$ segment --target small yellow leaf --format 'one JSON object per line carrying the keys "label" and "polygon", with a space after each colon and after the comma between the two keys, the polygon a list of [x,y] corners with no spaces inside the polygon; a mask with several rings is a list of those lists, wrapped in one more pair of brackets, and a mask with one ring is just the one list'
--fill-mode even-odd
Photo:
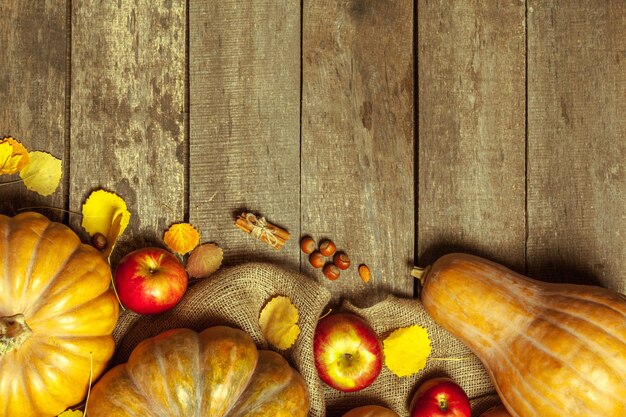
{"label": "small yellow leaf", "polygon": [[39,151],[34,151],[29,153],[30,163],[23,168],[20,172],[20,176],[28,189],[36,192],[44,196],[51,195],[58,187],[62,174],[62,161],[48,153]]}
{"label": "small yellow leaf", "polygon": [[270,344],[280,349],[287,349],[292,346],[300,334],[300,330],[297,323],[299,318],[299,313],[297,309],[291,302],[289,298],[284,296],[277,296],[270,300],[267,304],[261,311],[259,319],[259,324],[263,334]]}
{"label": "small yellow leaf", "polygon": [[79,410],[67,410],[56,416],[59,417],[83,417],[83,412]]}
{"label": "small yellow leaf", "polygon": [[394,330],[383,342],[383,348],[385,360],[385,364],[389,369],[393,373],[400,377],[412,375],[423,369],[432,350],[430,340],[426,329],[418,325],[415,325]]}
{"label": "small yellow leaf", "polygon": [[186,264],[186,269],[190,276],[197,278],[206,278],[212,274],[220,268],[223,258],[223,251],[219,246],[213,243],[206,243],[196,247],[191,253]]}
{"label": "small yellow leaf", "polygon": [[22,170],[31,161],[27,150],[21,143],[10,137],[0,140],[0,174],[13,174]]}
{"label": "small yellow leaf", "polygon": [[111,240],[111,230],[117,216],[121,214],[119,229],[115,237],[120,236],[126,228],[130,219],[130,213],[127,209],[125,201],[120,197],[114,193],[103,190],[97,190],[92,192],[83,205],[82,210],[83,217],[82,222],[82,227],[92,236],[97,233],[99,233],[107,237],[109,244]]}
{"label": "small yellow leaf", "polygon": [[175,223],[165,233],[163,239],[166,245],[174,252],[183,255],[191,251],[199,244],[200,236],[199,232],[189,223]]}

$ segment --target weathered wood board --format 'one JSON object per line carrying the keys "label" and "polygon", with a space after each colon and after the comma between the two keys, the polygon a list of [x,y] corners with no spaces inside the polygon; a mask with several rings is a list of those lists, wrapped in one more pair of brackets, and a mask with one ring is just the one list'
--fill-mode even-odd
{"label": "weathered wood board", "polygon": [[[301,205],[303,234],[309,234],[317,241],[328,237],[352,259],[353,266],[334,281],[327,280],[320,271],[313,271],[306,256],[302,256],[302,269],[312,274],[334,293],[336,300],[343,297],[365,306],[390,294],[412,296],[413,283],[409,274],[414,255],[414,115],[413,6],[411,2],[335,1],[328,3],[305,1],[303,6],[302,131],[301,159],[302,167]],[[356,272],[360,263],[368,264],[372,272],[371,282],[363,283]]]}
{"label": "weathered wood board", "polygon": [[600,284],[622,292],[626,291],[626,254],[624,247],[626,232],[626,15],[626,3],[619,1],[572,1],[565,4],[555,1],[539,1],[531,0],[528,9],[528,259],[529,274],[546,279],[557,281]]}
{"label": "weathered wood board", "polygon": [[89,0],[72,1],[71,133],[70,154],[70,208],[78,212],[91,191],[99,187],[116,193],[126,201],[132,217],[128,229],[121,238],[116,254],[147,245],[162,246],[161,238],[168,225],[185,220],[186,168],[186,139],[184,133],[184,118],[186,17],[185,0],[175,0],[156,6],[149,0],[134,2],[104,2]]}
{"label": "weathered wood board", "polygon": [[[298,239],[300,232],[300,7],[298,2],[273,2],[269,1],[243,2],[235,0],[216,2],[190,0],[189,15],[190,33],[189,52],[190,110],[189,215],[191,221],[200,229],[204,241],[216,241],[225,251],[225,265],[246,261],[279,261],[295,269],[299,258]],[[234,227],[235,218],[244,211],[251,212],[289,231],[292,237],[279,252]]]}
{"label": "weathered wood board", "polygon": [[419,129],[418,251],[421,265],[426,265],[445,253],[452,251],[465,251],[491,258],[519,271],[524,272],[525,229],[525,4],[518,1],[490,2],[452,1],[419,2],[418,17],[418,67],[419,93],[418,97]]}
{"label": "weathered wood board", "polygon": [[[62,0],[35,2],[26,7],[20,2],[9,0],[0,0],[0,138],[11,136],[23,143],[29,151],[39,150],[48,152],[61,159],[66,159],[66,135],[68,127],[66,120],[66,90],[68,23],[66,17],[66,2]],[[0,213],[14,215],[21,208],[36,206],[65,208],[66,192],[66,181],[63,181],[54,195],[44,197],[30,191],[21,183],[0,186]],[[40,210],[52,218],[61,221],[65,216],[63,212],[55,210]],[[15,174],[5,180],[19,180],[19,175]],[[65,160],[66,174],[68,164]],[[3,177],[0,182],[6,182]]]}

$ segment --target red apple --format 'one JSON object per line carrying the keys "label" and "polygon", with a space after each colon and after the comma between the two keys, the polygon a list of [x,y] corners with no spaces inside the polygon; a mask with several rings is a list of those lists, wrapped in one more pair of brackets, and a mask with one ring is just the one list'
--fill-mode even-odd
{"label": "red apple", "polygon": [[413,397],[411,404],[411,417],[471,417],[471,409],[468,397],[464,390],[452,379],[443,377],[429,379],[421,384]]}
{"label": "red apple", "polygon": [[328,385],[338,390],[346,392],[358,391],[372,384],[381,371],[383,362],[382,344],[378,336],[365,320],[358,316],[350,313],[337,313],[325,317],[318,322],[314,336],[314,358],[319,377]]}
{"label": "red apple", "polygon": [[115,271],[114,278],[115,287],[122,305],[139,314],[157,314],[173,308],[182,298],[187,288],[188,276],[184,267],[175,255],[163,249],[152,247],[147,247],[128,253],[119,263]]}

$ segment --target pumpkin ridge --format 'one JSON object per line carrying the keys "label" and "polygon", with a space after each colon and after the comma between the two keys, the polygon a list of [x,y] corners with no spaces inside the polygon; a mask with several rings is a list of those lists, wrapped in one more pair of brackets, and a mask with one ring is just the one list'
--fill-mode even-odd
{"label": "pumpkin ridge", "polygon": [[[172,347],[164,344],[170,341],[166,337],[164,342],[163,334],[176,335],[185,332],[196,345],[199,345],[197,334],[190,329],[182,328],[168,330],[151,338],[146,339],[140,343],[143,350],[140,356],[149,355],[156,360],[156,365],[158,369],[164,391],[167,396],[167,404],[171,405],[176,403],[173,399],[170,391],[171,385],[166,381],[169,375],[168,368],[171,364],[164,362],[167,355],[167,351]],[[130,369],[129,363],[134,354],[130,354],[129,361],[122,365],[127,379],[131,381],[136,391],[149,406],[153,410],[155,409],[151,394],[147,391],[148,385],[143,381],[136,379],[141,378],[141,374],[137,375]],[[162,410],[167,413],[162,415],[158,412],[159,417],[169,417],[183,415],[183,410],[179,410],[175,413],[170,408]],[[200,408],[196,400],[195,405],[196,411]],[[136,363],[134,359],[132,363]],[[133,353],[137,352],[134,349]]]}
{"label": "pumpkin ridge", "polygon": [[[126,408],[124,403],[117,399],[115,395],[111,395],[106,398],[113,406],[124,411],[128,415],[124,417],[172,417],[159,413],[166,410],[157,410],[158,414],[154,415],[146,415],[144,414],[140,415],[135,414],[129,415],[130,411]],[[134,388],[138,388],[137,384],[133,381],[131,376],[126,367],[126,364],[121,364],[122,368],[123,374],[122,378],[124,378],[132,383]],[[142,391],[137,391],[135,392],[141,395],[140,401],[141,399],[147,405],[147,399],[145,395]],[[112,394],[118,394],[118,393],[112,390]]]}
{"label": "pumpkin ridge", "polygon": [[[42,306],[41,304],[41,300],[48,299],[56,295],[64,293],[73,285],[85,277],[90,276],[96,272],[98,268],[97,264],[92,263],[91,267],[79,276],[74,276],[65,285],[54,292],[49,292],[52,285],[59,277],[60,271],[54,278],[50,280],[44,292],[37,298],[36,308],[28,309],[32,324],[40,320],[40,319],[36,317]],[[103,292],[95,296],[89,300],[85,300],[85,303],[75,305],[69,309],[57,310],[61,313],[65,313],[97,298],[108,291],[110,287],[107,287]],[[73,254],[64,265],[64,269],[69,262],[69,261],[74,255],[75,251]],[[31,319],[35,318],[35,320]]]}
{"label": "pumpkin ridge", "polygon": [[[128,366],[128,362],[121,365],[126,379],[130,381],[135,389],[136,393],[140,395],[142,400],[147,404],[150,405],[151,403],[150,399],[147,393],[144,391],[143,384],[140,384],[135,378],[132,372],[131,373]],[[164,414],[160,414],[160,412],[165,410],[157,410],[157,417],[169,417]],[[126,409],[118,403],[114,401],[113,402],[114,398],[111,398],[113,404],[118,405],[119,408]],[[142,416],[136,416],[139,417],[144,417]]]}
{"label": "pumpkin ridge", "polygon": [[[541,343],[538,343],[535,339],[530,337],[524,333],[520,333],[520,338],[528,341],[530,345],[535,346],[539,350],[547,355],[554,360],[573,372],[575,375],[579,376],[581,381],[582,381],[587,385],[591,387],[591,390],[597,390],[597,387],[593,384],[581,374],[577,368],[572,366],[568,363],[562,360],[549,349],[548,347]],[[537,381],[541,386],[545,385],[545,383],[539,379],[535,378],[533,380]],[[617,398],[620,397],[614,397],[611,392],[603,394],[606,396]],[[523,363],[518,364],[515,362],[519,367],[523,367]],[[560,404],[554,403],[557,407],[557,409],[560,408]],[[622,401],[618,400],[616,401],[619,403]]]}
{"label": "pumpkin ridge", "polygon": [[[609,295],[609,299],[616,302],[618,308],[613,304],[609,304],[600,301],[594,296],[599,295],[594,292],[592,297],[583,297],[576,292],[566,292],[568,293],[558,292],[546,291],[542,293],[542,295],[553,296],[557,296],[572,300],[580,301],[611,310],[626,319],[626,295],[620,293],[604,294],[600,294],[601,295]],[[620,298],[616,299],[610,295],[616,295]],[[602,287],[598,287],[599,289],[606,290]]]}
{"label": "pumpkin ridge", "polygon": [[[164,362],[166,354],[165,354],[161,344],[155,344],[154,356],[155,356],[159,370],[161,376],[165,378],[168,374],[168,368],[172,364],[165,364]],[[164,390],[167,397],[167,402],[170,406],[174,404],[172,397],[172,395],[169,384],[165,384]]]}
{"label": "pumpkin ridge", "polygon": [[[592,326],[598,331],[602,332],[610,338],[615,340],[623,345],[622,339],[618,338],[614,333],[608,332],[605,328],[594,322],[584,317],[571,313],[566,314],[559,310],[551,308],[545,308],[545,311],[556,313],[560,313],[565,316],[569,316],[581,321],[589,324]],[[612,365],[605,362],[605,357],[609,357],[611,352],[606,352],[602,350],[603,345],[595,343],[595,339],[590,339],[588,338],[583,340],[586,342],[586,346],[595,346],[594,353],[598,353],[598,357],[604,362],[608,369],[612,369]],[[544,319],[552,325],[566,332],[577,339],[579,339],[569,326],[565,327],[555,320],[544,317]],[[624,371],[626,375],[626,369]]]}
{"label": "pumpkin ridge", "polygon": [[28,292],[30,283],[32,279],[33,268],[35,261],[39,256],[39,251],[46,232],[48,231],[52,224],[51,222],[47,222],[45,229],[40,233],[33,230],[33,233],[39,237],[37,241],[35,246],[32,248],[32,252],[26,274],[25,275],[24,285],[22,290],[21,299],[24,300]]}
{"label": "pumpkin ridge", "polygon": [[[290,368],[289,371],[288,379],[282,380],[280,385],[271,385],[271,389],[265,388],[263,393],[272,397],[283,391],[293,383],[294,370]],[[272,351],[267,351],[259,350],[259,359],[252,374],[248,383],[249,385],[262,371],[261,366],[263,357],[269,352],[276,353]],[[235,416],[241,415],[242,410],[239,409],[247,404],[244,404],[248,398],[241,395],[228,411],[226,415],[230,416],[230,412],[236,412]],[[257,402],[249,405],[254,405],[253,410],[264,405],[268,401],[266,400],[262,402]],[[249,407],[246,411],[250,411]],[[276,380],[272,381],[276,383]],[[249,388],[245,390],[248,391]]]}
{"label": "pumpkin ridge", "polygon": [[[537,398],[542,398],[542,396],[538,393],[534,387],[529,384],[521,374],[519,370],[505,353],[504,349],[494,340],[486,335],[482,334],[471,326],[462,326],[465,333],[466,331],[471,341],[473,336],[482,338],[490,342],[490,345],[488,354],[505,360],[509,369],[514,371],[520,382],[526,386],[530,390],[537,392]],[[499,384],[499,380],[494,377],[494,372],[490,369],[486,367],[486,369],[491,376],[491,379],[498,394],[503,392]],[[474,354],[480,359],[483,364],[486,363],[479,351],[472,348],[468,345]],[[518,398],[529,406],[531,404],[527,398],[522,395]],[[494,351],[498,351],[498,355],[494,355]],[[504,396],[500,395],[500,398],[505,398]]]}
{"label": "pumpkin ridge", "polygon": [[[513,371],[516,375],[519,381],[525,386],[526,386],[528,391],[534,392],[537,399],[542,400],[547,400],[536,388],[536,387],[528,382],[521,373],[516,363],[512,362],[510,358],[506,355],[504,355],[504,349],[496,343],[495,348],[499,351],[498,358],[505,360],[508,366],[501,367]],[[489,374],[492,376],[491,379],[502,401],[508,397],[501,395],[504,391],[499,384],[499,378],[494,377],[496,375],[491,369],[487,369]],[[527,397],[527,396],[517,395],[518,401],[524,402],[528,407],[533,408],[533,403]],[[560,405],[551,400],[548,401],[558,407]]]}
{"label": "pumpkin ridge", "polygon": [[[83,391],[79,396],[76,387],[82,386],[81,381],[83,374],[76,378],[76,372],[68,373],[67,370],[60,367],[56,364],[51,362],[43,353],[41,349],[31,349],[30,352],[32,356],[30,366],[33,373],[37,373],[37,368],[33,362],[37,360],[46,365],[47,368],[51,368],[57,370],[54,374],[71,376],[71,383],[69,386],[65,386],[61,395],[52,396],[49,391],[46,392],[47,398],[54,397],[59,404],[68,403],[75,404],[83,399],[87,391],[87,384],[89,376],[89,369],[87,369],[85,387]],[[54,415],[61,413],[67,406],[62,406]],[[32,402],[32,397],[34,393],[28,391]],[[34,387],[28,384],[29,390]],[[88,359],[85,363],[89,363]]]}
{"label": "pumpkin ridge", "polygon": [[54,274],[50,276],[46,285],[42,290],[39,295],[35,296],[35,302],[28,305],[24,311],[25,317],[32,317],[40,308],[41,300],[46,298],[48,295],[47,293],[53,284],[58,278],[61,273],[63,272],[74,255],[80,248],[80,244],[75,247],[71,254],[71,255],[67,257],[58,270],[54,272]]}
{"label": "pumpkin ridge", "polygon": [[[59,310],[54,314],[47,315],[43,318],[35,317],[35,319],[29,321],[33,329],[40,327],[39,323],[43,321],[48,321],[48,320],[67,315],[72,315],[81,309],[85,308],[85,305],[94,303],[103,297],[110,298],[108,289],[98,295],[90,299],[85,300],[80,304],[78,304],[66,310]],[[93,337],[106,336],[111,336],[111,332],[115,327],[116,323],[111,323],[110,329],[106,329],[102,334],[91,333]],[[66,333],[48,333],[55,337],[80,337],[80,335],[75,335],[73,334],[69,335]],[[85,322],[84,318],[77,321],[81,322]]]}

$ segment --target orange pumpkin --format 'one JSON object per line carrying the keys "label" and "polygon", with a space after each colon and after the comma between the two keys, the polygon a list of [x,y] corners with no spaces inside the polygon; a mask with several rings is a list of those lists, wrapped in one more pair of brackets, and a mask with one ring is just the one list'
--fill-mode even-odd
{"label": "orange pumpkin", "polygon": [[400,417],[397,413],[387,408],[381,406],[375,405],[368,405],[366,406],[358,407],[351,410],[346,413],[341,417]]}
{"label": "orange pumpkin", "polygon": [[111,273],[109,264],[93,247],[81,243],[76,234],[65,225],[51,221],[41,214],[29,212],[12,217],[0,215],[0,408],[2,415],[11,417],[54,416],[85,398],[91,373],[94,379],[103,372],[114,351],[114,343],[111,334],[118,318],[118,301],[110,289]]}
{"label": "orange pumpkin", "polygon": [[88,416],[93,417],[161,416],[163,409],[169,417],[198,416],[244,417],[306,417],[309,410],[308,392],[303,378],[278,353],[267,350],[258,350],[250,336],[242,330],[224,326],[215,326],[198,333],[188,329],[169,330],[141,342],[132,352],[127,363],[118,366],[107,372],[93,388],[88,405]]}

